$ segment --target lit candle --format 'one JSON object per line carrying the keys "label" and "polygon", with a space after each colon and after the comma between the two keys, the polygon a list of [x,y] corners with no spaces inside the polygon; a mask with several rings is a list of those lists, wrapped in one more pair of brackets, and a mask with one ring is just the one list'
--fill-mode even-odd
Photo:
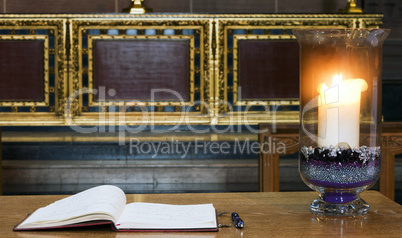
{"label": "lit candle", "polygon": [[368,86],[366,81],[362,79],[356,79],[342,80],[342,76],[335,75],[330,88],[324,83],[318,88],[319,96],[318,119],[318,142],[319,146],[338,146],[341,144],[347,143],[352,148],[359,147],[360,114],[360,104],[361,92],[367,90]]}

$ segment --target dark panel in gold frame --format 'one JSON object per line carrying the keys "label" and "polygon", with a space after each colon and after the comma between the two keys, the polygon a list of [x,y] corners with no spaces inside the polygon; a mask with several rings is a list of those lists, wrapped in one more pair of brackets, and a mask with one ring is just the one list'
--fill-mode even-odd
{"label": "dark panel in gold frame", "polygon": [[4,40],[0,42],[0,100],[5,101],[44,101],[44,81],[43,77],[44,63],[43,59],[44,45],[44,41],[40,40]]}
{"label": "dark panel in gold frame", "polygon": [[295,99],[299,97],[299,47],[297,41],[293,40],[239,40],[239,83],[241,87],[241,95],[242,99],[261,99],[265,100],[274,99]]}
{"label": "dark panel in gold frame", "polygon": [[[168,89],[177,92],[185,101],[189,100],[189,40],[94,40],[94,83],[95,89],[103,85],[107,92],[111,89],[115,89],[116,95],[112,94],[106,93],[105,100],[151,100],[152,89]],[[177,96],[169,92],[159,92],[154,94],[154,100],[178,100]],[[96,100],[100,99],[98,94]]]}

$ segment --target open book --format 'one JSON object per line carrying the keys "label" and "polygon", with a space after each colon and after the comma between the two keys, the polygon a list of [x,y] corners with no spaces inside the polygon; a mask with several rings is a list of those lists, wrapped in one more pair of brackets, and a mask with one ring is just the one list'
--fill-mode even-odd
{"label": "open book", "polygon": [[45,207],[40,208],[34,212],[14,228],[15,231],[24,230],[51,229],[94,225],[111,223],[116,231],[135,231],[166,230],[189,231],[218,231],[218,226],[216,216],[216,211],[212,204],[184,205],[173,205],[150,203],[134,203],[126,204],[126,197],[124,192],[118,187],[109,185],[102,185],[84,191],[72,196],[57,201]]}

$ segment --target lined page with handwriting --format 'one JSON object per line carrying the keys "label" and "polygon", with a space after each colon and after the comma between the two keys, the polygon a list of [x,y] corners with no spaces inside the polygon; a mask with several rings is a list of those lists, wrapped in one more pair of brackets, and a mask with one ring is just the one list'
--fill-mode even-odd
{"label": "lined page with handwriting", "polygon": [[184,205],[174,205],[150,203],[131,203],[126,205],[126,207],[116,223],[116,228],[119,229],[196,229],[215,228],[217,227],[216,218],[216,211],[212,204]]}

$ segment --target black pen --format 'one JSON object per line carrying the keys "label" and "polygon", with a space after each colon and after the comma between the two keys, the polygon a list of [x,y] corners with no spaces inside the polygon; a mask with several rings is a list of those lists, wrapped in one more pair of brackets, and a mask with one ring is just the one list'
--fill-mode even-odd
{"label": "black pen", "polygon": [[235,227],[238,228],[242,228],[244,227],[244,223],[237,213],[235,212],[233,212],[232,215],[232,220],[234,224]]}

